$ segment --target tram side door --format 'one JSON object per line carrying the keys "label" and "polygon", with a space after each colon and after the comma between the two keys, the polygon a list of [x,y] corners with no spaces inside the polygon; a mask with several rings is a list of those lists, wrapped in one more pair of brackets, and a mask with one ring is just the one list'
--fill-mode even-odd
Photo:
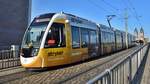
{"label": "tram side door", "polygon": [[89,31],[89,38],[90,40],[88,48],[88,52],[90,57],[94,57],[97,56],[98,49],[97,40],[97,36],[96,31]]}
{"label": "tram side door", "polygon": [[81,52],[82,54],[80,46],[81,45],[80,42],[80,32],[79,27],[73,26],[71,26],[71,30],[72,38],[71,36],[72,40],[72,44],[71,57],[71,62],[75,62],[80,60],[81,58]]}

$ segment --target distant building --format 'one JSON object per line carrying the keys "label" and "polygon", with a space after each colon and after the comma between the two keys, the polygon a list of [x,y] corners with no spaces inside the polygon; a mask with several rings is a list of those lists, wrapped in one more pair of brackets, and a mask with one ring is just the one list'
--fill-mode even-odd
{"label": "distant building", "polygon": [[27,28],[28,24],[29,20],[30,22],[31,11],[30,13],[31,9],[31,0],[0,0],[0,49],[6,49],[10,48],[11,45],[20,45],[21,43],[22,38],[26,28]]}
{"label": "distant building", "polygon": [[145,43],[144,31],[142,27],[141,26],[139,33],[136,27],[134,31],[135,38],[136,36],[136,41],[140,43]]}
{"label": "distant building", "polygon": [[142,27],[141,28],[139,34],[139,40],[144,41],[144,31]]}
{"label": "distant building", "polygon": [[147,43],[149,42],[149,38],[147,37],[144,39],[146,44]]}
{"label": "distant building", "polygon": [[138,31],[136,27],[134,31],[135,39],[138,40]]}

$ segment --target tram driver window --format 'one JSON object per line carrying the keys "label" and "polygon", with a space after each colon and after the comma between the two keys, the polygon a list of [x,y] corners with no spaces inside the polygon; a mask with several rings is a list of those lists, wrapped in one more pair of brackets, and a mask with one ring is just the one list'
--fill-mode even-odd
{"label": "tram driver window", "polygon": [[66,46],[66,42],[64,28],[64,24],[58,23],[53,23],[48,33],[45,43],[45,47],[55,48],[60,47],[65,47]]}

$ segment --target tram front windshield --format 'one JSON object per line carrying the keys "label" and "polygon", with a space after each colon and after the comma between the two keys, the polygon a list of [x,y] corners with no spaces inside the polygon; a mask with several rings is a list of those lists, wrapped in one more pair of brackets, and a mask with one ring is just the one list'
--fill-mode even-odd
{"label": "tram front windshield", "polygon": [[33,22],[29,28],[28,29],[24,38],[24,42],[22,46],[23,47],[27,47],[31,46],[35,48],[39,48],[41,43],[41,41],[43,37],[45,31],[48,25],[49,21],[45,22],[40,22],[36,23],[38,22]]}

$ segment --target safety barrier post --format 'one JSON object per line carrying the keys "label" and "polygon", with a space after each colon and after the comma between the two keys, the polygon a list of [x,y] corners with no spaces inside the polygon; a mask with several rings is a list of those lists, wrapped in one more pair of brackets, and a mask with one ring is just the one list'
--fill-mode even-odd
{"label": "safety barrier post", "polygon": [[132,58],[133,57],[129,56],[129,84],[132,84]]}
{"label": "safety barrier post", "polygon": [[111,73],[110,69],[106,69],[107,74],[108,72],[107,79],[107,83],[110,84],[111,84]]}

